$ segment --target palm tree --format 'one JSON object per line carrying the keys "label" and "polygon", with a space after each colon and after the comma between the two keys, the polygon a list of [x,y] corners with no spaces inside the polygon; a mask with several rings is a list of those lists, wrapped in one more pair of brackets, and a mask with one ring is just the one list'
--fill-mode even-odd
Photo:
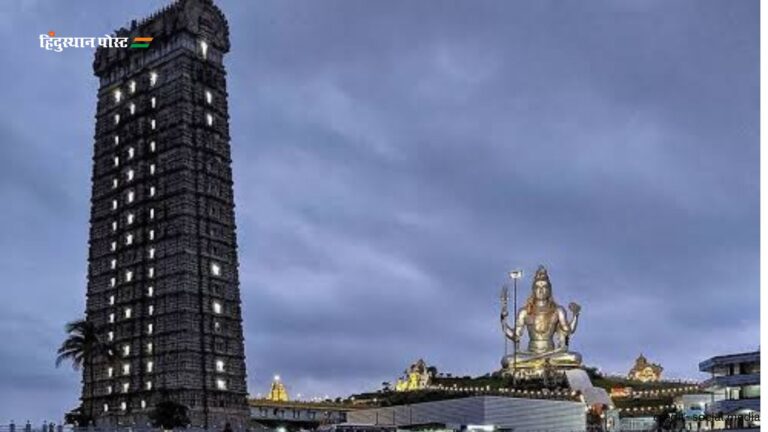
{"label": "palm tree", "polygon": [[90,419],[94,419],[93,412],[93,401],[95,390],[95,376],[94,363],[96,358],[103,357],[110,360],[114,358],[114,351],[112,345],[102,340],[98,335],[95,327],[92,322],[82,319],[66,323],[65,330],[68,336],[57,351],[56,368],[66,361],[71,361],[74,370],[78,370],[84,367],[87,367],[90,379],[90,394],[89,415]]}

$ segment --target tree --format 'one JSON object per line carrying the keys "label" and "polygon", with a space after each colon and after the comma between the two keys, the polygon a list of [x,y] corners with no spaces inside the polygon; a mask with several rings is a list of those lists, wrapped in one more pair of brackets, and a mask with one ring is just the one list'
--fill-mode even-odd
{"label": "tree", "polygon": [[156,404],[155,408],[150,412],[149,417],[154,427],[160,427],[166,430],[181,427],[186,427],[191,423],[188,416],[188,408],[184,405],[170,400],[166,400]]}
{"label": "tree", "polygon": [[65,424],[78,426],[81,427],[86,427],[93,422],[93,418],[83,412],[83,408],[82,404],[76,408],[65,414],[64,421]]}
{"label": "tree", "polygon": [[391,383],[386,381],[384,382],[382,382],[382,387],[384,392],[390,392],[391,390]]}
{"label": "tree", "polygon": [[[64,361],[71,361],[74,370],[79,370],[85,366],[88,370],[90,378],[90,397],[91,401],[87,417],[88,420],[94,419],[93,404],[93,399],[95,392],[95,373],[94,364],[96,359],[101,357],[110,360],[114,359],[114,351],[112,345],[100,339],[93,323],[84,319],[80,319],[65,324],[65,331],[68,335],[57,351],[56,367],[59,367]],[[81,410],[81,416],[85,415]]]}

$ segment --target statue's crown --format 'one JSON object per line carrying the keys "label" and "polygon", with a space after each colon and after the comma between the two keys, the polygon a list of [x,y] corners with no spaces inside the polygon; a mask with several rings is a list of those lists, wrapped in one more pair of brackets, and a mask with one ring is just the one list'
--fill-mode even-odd
{"label": "statue's crown", "polygon": [[550,282],[546,268],[542,265],[539,265],[534,277],[534,282],[541,280],[546,280],[544,281]]}

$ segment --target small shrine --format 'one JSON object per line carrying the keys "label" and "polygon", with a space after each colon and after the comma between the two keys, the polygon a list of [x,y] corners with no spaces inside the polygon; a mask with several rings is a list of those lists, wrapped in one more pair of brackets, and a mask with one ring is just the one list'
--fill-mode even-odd
{"label": "small shrine", "polygon": [[271,389],[266,398],[267,400],[279,402],[288,402],[289,400],[288,394],[284,385],[281,381],[279,375],[276,375],[271,385]]}
{"label": "small shrine", "polygon": [[644,382],[655,382],[660,380],[663,367],[658,364],[649,362],[641,353],[636,360],[634,365],[628,374],[628,379]]}
{"label": "small shrine", "polygon": [[404,377],[398,378],[394,389],[399,392],[420,390],[426,388],[429,384],[432,377],[434,368],[429,368],[423,359],[419,359],[404,372]]}

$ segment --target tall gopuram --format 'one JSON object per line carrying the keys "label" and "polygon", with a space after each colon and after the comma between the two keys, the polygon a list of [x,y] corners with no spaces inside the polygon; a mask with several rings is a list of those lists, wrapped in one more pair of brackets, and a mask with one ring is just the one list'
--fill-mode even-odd
{"label": "tall gopuram", "polygon": [[85,413],[94,413],[98,425],[146,425],[150,411],[160,402],[168,400],[187,405],[192,426],[221,429],[228,422],[235,431],[246,427],[248,419],[246,377],[239,283],[224,56],[230,49],[228,24],[222,12],[209,0],[179,0],[145,19],[115,31],[114,37],[142,38],[136,47],[97,47],[93,65],[99,84],[93,164],[86,319],[94,324],[99,337],[115,346],[115,358],[97,357],[84,371],[82,400]]}

